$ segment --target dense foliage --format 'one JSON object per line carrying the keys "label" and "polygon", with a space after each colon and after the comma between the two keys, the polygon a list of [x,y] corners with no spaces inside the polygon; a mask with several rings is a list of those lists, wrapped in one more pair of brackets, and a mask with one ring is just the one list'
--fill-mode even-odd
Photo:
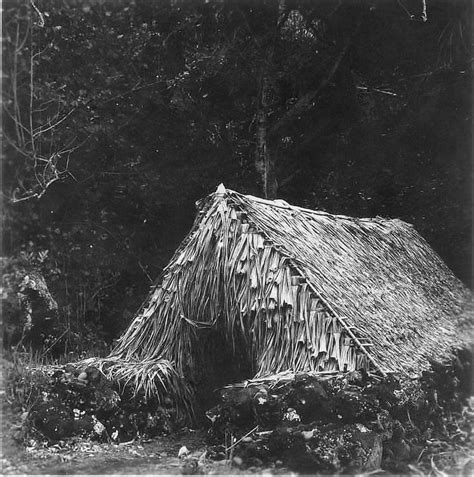
{"label": "dense foliage", "polygon": [[4,86],[4,255],[8,258],[6,294],[16,293],[13,277],[21,281],[30,270],[40,271],[57,303],[59,320],[70,333],[90,329],[110,341],[122,330],[190,226],[196,200],[213,191],[219,182],[241,192],[280,197],[291,203],[357,216],[376,215],[399,217],[414,224],[460,278],[470,285],[470,144],[471,124],[469,46],[469,1],[427,0],[427,22],[420,21],[421,1],[345,2],[299,0],[246,2],[204,1],[18,1],[4,4],[4,63],[7,74]]}

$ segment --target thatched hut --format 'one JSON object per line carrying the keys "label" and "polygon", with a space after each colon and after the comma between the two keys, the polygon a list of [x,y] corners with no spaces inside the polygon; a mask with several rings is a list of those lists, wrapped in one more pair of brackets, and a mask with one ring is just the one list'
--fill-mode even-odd
{"label": "thatched hut", "polygon": [[148,393],[159,392],[160,384],[168,391],[184,392],[182,382],[190,383],[204,381],[210,386],[218,384],[215,377],[222,373],[228,381],[251,377],[261,378],[286,371],[315,373],[342,372],[363,368],[372,373],[418,373],[429,365],[427,359],[444,357],[467,338],[459,334],[459,324],[465,306],[471,299],[471,294],[409,223],[398,220],[355,218],[300,208],[279,200],[270,201],[228,190],[221,185],[216,192],[198,203],[199,211],[195,223],[148,296],[108,360],[116,376],[131,379]]}

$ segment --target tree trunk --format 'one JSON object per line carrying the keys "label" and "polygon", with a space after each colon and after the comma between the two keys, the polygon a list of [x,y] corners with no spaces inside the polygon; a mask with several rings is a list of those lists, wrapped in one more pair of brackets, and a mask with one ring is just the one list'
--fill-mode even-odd
{"label": "tree trunk", "polygon": [[264,57],[260,83],[256,120],[257,124],[256,129],[256,140],[255,167],[260,180],[264,197],[268,199],[272,199],[276,198],[278,190],[278,183],[276,173],[276,148],[272,147],[272,143],[270,139],[268,119],[272,89],[271,83],[269,80],[272,68],[275,46],[278,41],[281,27],[288,16],[290,10],[286,7],[285,0],[279,0],[275,12],[275,25],[271,42],[264,51]]}
{"label": "tree trunk", "polygon": [[260,177],[260,181],[264,197],[271,199],[276,198],[277,188],[277,184],[275,170],[275,162],[271,154],[271,150],[268,138],[268,80],[266,70],[262,75],[259,98],[259,103],[257,113],[256,148],[255,163],[256,170]]}

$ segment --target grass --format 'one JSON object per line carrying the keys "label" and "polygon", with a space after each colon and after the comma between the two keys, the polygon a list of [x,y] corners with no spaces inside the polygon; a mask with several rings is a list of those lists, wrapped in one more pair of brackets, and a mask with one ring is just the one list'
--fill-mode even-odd
{"label": "grass", "polygon": [[123,388],[128,387],[133,390],[134,396],[141,395],[147,400],[155,398],[159,406],[166,399],[170,397],[179,400],[175,403],[177,412],[183,417],[192,417],[193,413],[192,404],[192,393],[185,380],[178,375],[172,363],[165,359],[134,360],[130,359],[125,360],[117,357],[108,357],[106,358],[90,358],[79,361],[77,365],[81,367],[94,366],[98,367],[107,378],[118,383]]}
{"label": "grass", "polygon": [[47,358],[38,353],[13,353],[9,359],[3,358],[3,371],[5,396],[6,402],[22,412],[27,412],[42,398],[41,393],[48,381],[48,377],[42,369],[47,366],[52,365],[51,361]]}

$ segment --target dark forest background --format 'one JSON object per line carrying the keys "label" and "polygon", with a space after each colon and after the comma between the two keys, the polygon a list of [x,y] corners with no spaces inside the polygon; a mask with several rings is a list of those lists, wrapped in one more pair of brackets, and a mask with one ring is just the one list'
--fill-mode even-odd
{"label": "dark forest background", "polygon": [[[345,215],[397,217],[413,224],[461,280],[471,287],[471,20],[470,0],[389,0],[357,1],[314,0],[220,1],[4,1],[3,32],[3,133],[3,296],[7,346],[18,342],[25,319],[37,324],[43,342],[78,348],[101,339],[109,342],[122,331],[193,222],[196,200],[214,191],[220,182],[239,192],[284,199],[293,204]],[[45,284],[36,301],[26,300],[25,277],[36,273]],[[41,294],[56,305],[40,308]]]}

